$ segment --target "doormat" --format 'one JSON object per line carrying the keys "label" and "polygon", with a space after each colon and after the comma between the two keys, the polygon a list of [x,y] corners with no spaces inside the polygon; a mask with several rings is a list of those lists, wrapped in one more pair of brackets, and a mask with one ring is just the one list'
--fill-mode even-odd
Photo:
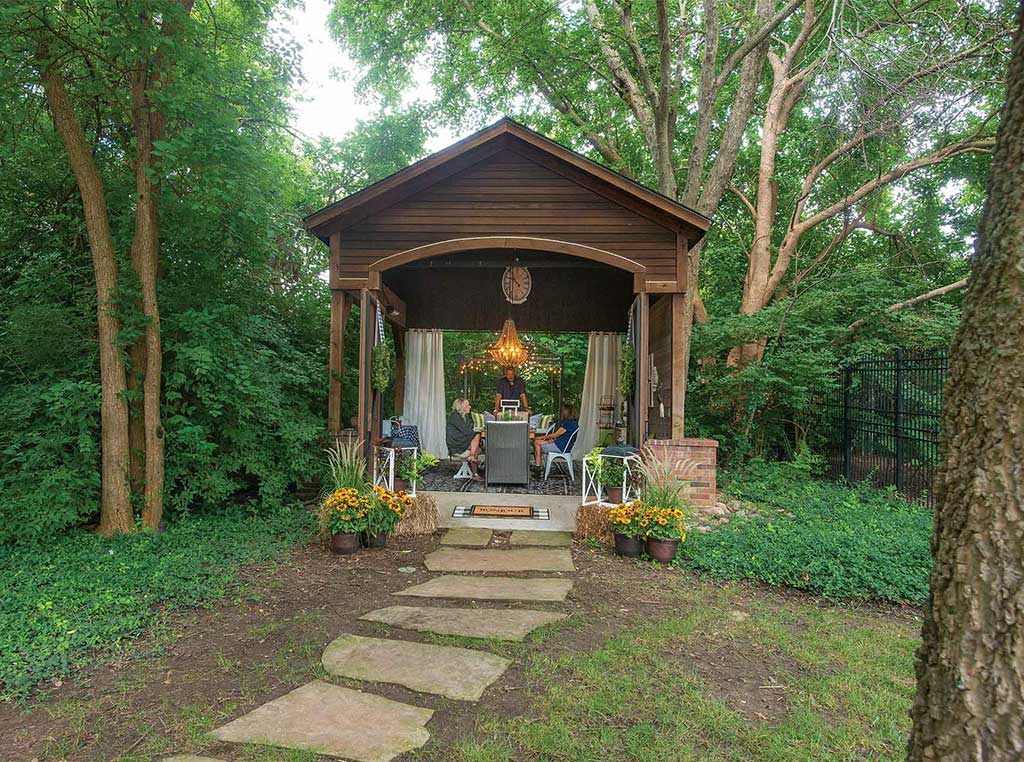
{"label": "doormat", "polygon": [[549,520],[550,518],[548,509],[531,506],[474,505],[472,506],[456,506],[452,514],[453,518],[493,518]]}

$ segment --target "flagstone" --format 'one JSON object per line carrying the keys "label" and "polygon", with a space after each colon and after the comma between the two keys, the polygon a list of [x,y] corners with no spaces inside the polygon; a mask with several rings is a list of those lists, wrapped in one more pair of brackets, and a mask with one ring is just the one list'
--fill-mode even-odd
{"label": "flagstone", "polygon": [[569,550],[546,548],[488,549],[484,550],[452,548],[442,548],[427,555],[423,561],[429,571],[527,572],[534,571],[573,571],[574,567]]}
{"label": "flagstone", "polygon": [[572,580],[557,578],[535,578],[529,579],[502,577],[472,577],[456,575],[443,575],[398,592],[396,595],[435,598],[506,601],[514,600],[529,601],[563,601],[573,586]]}
{"label": "flagstone", "polygon": [[480,547],[484,547],[488,545],[492,537],[493,531],[489,529],[477,527],[455,527],[447,530],[441,541],[441,545],[471,546]]}
{"label": "flagstone", "polygon": [[423,746],[430,737],[425,727],[434,711],[321,681],[313,681],[264,705],[212,732],[213,736],[222,741],[238,743],[258,743],[285,748],[304,750],[359,762],[386,762],[401,754]]}
{"label": "flagstone", "polygon": [[328,645],[322,657],[322,663],[329,674],[358,680],[399,684],[418,692],[435,694],[454,699],[473,701],[479,700],[485,688],[495,681],[512,662],[491,653],[468,649],[406,641],[370,638],[344,634]]}
{"label": "flagstone", "polygon": [[510,544],[514,546],[535,546],[566,547],[571,546],[573,536],[571,532],[553,531],[519,530],[515,530],[511,533]]}
{"label": "flagstone", "polygon": [[566,618],[566,614],[526,609],[491,609],[391,606],[365,614],[361,619],[383,623],[411,630],[476,638],[487,638],[511,641],[521,641],[534,629]]}

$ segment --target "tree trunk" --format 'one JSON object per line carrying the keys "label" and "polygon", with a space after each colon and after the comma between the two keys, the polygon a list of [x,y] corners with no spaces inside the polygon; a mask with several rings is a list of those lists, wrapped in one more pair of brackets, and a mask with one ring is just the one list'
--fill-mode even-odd
{"label": "tree trunk", "polygon": [[123,352],[117,344],[120,322],[116,313],[118,270],[102,182],[85,137],[68,97],[63,76],[55,67],[44,60],[42,78],[44,93],[56,130],[64,145],[81,195],[97,290],[97,313],[101,386],[101,511],[99,533],[106,535],[130,532],[134,527],[128,477],[130,464],[128,432],[128,408],[125,398],[126,372]]}
{"label": "tree trunk", "polygon": [[917,695],[912,709],[913,727],[907,756],[913,762],[948,760],[999,762],[1024,759],[1024,353],[1024,155],[1024,7],[1021,3],[1004,107],[961,325],[954,342],[943,422],[943,462],[936,480],[937,507],[932,542],[934,564],[917,665]]}
{"label": "tree trunk", "polygon": [[146,527],[157,531],[161,522],[164,473],[163,443],[164,433],[160,417],[162,360],[159,312],[156,289],[159,252],[159,238],[155,181],[151,175],[154,165],[151,119],[152,108],[146,91],[148,78],[144,64],[138,64],[132,77],[133,121],[136,138],[136,200],[135,229],[131,249],[132,266],[140,282],[143,313],[146,321],[143,338],[145,359],[142,401],[145,443],[145,474],[143,522]]}

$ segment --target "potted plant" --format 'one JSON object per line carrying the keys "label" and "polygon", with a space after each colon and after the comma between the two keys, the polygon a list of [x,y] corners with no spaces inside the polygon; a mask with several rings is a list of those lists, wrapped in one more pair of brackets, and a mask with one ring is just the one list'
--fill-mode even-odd
{"label": "potted plant", "polygon": [[366,546],[370,548],[382,548],[386,546],[387,537],[401,519],[405,510],[412,505],[412,498],[403,491],[390,491],[376,485],[367,495],[369,506],[366,516],[366,525],[365,530]]}
{"label": "potted plant", "polygon": [[623,487],[628,469],[623,458],[607,456],[599,458],[598,479],[607,494],[607,502],[615,504],[621,503],[623,499]]}
{"label": "potted plant", "polygon": [[439,460],[431,454],[422,452],[417,455],[407,452],[398,451],[396,455],[396,467],[394,485],[395,491],[403,491],[408,490],[410,484],[414,485],[419,482],[424,471],[438,464]]}
{"label": "potted plant", "polygon": [[644,529],[639,525],[640,513],[643,505],[639,500],[626,504],[621,504],[609,511],[608,518],[611,530],[614,536],[616,554],[627,557],[636,558],[640,556],[644,548]]}
{"label": "potted plant", "polygon": [[657,562],[667,564],[672,562],[678,550],[679,544],[686,539],[684,507],[688,504],[684,493],[686,483],[677,475],[692,470],[692,465],[682,460],[672,462],[662,459],[651,447],[645,447],[639,469],[643,482],[644,511],[638,523],[643,527],[648,555]]}
{"label": "potted plant", "polygon": [[320,516],[322,530],[330,536],[330,547],[333,552],[339,554],[353,554],[359,549],[359,536],[366,529],[370,503],[366,493],[357,488],[343,488],[332,491],[322,503]]}
{"label": "potted plant", "polygon": [[680,543],[684,541],[686,536],[683,511],[679,508],[674,508],[655,506],[646,506],[641,514],[642,517],[639,522],[645,530],[646,540],[646,550],[649,556],[658,563],[667,564],[671,563],[675,557]]}

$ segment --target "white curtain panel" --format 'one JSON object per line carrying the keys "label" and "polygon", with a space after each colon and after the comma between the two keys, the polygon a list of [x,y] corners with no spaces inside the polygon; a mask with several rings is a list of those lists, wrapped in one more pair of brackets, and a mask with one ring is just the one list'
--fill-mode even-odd
{"label": "white curtain panel", "polygon": [[580,429],[577,441],[573,449],[575,459],[581,459],[595,446],[598,439],[599,407],[602,397],[610,396],[614,398],[621,350],[622,335],[615,333],[600,333],[594,332],[589,335],[587,362],[579,418]]}
{"label": "white curtain panel", "polygon": [[405,388],[404,409],[402,413],[402,422],[417,426],[421,445],[425,451],[439,458],[447,458],[446,436],[446,402],[443,361],[443,333],[438,330],[409,330],[406,335]]}

